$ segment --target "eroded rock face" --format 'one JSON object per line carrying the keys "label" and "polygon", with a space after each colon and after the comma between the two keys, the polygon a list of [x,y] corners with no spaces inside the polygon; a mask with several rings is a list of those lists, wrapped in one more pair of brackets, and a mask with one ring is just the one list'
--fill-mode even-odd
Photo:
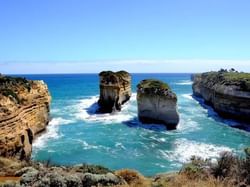
{"label": "eroded rock face", "polygon": [[163,124],[167,126],[167,129],[176,129],[176,127],[179,122],[179,115],[177,109],[177,96],[171,90],[168,86],[168,85],[158,80],[154,80],[148,79],[149,80],[144,80],[140,82],[137,86],[137,95],[138,113],[138,117],[141,122],[146,123],[158,123]]}
{"label": "eroded rock face", "polygon": [[49,111],[50,97],[47,86],[44,82],[40,81],[30,81],[23,78],[14,78],[0,75],[0,156],[11,157],[15,157],[19,159],[26,159],[30,157],[32,148],[32,143],[35,136],[40,132],[44,130],[49,121]]}
{"label": "eroded rock face", "polygon": [[193,81],[193,87],[192,85],[194,95],[200,97],[204,99],[205,103],[211,105],[214,109],[219,114],[223,117],[234,119],[250,123],[250,74],[246,73],[228,72],[224,70],[219,72],[209,72],[200,74],[196,74],[192,76]]}
{"label": "eroded rock face", "polygon": [[131,95],[131,77],[129,73],[124,71],[115,72],[109,71],[104,71],[99,74],[100,80],[100,97],[98,102],[99,106],[99,111],[103,113],[109,113],[117,111],[121,110],[122,103],[123,104],[130,99]]}

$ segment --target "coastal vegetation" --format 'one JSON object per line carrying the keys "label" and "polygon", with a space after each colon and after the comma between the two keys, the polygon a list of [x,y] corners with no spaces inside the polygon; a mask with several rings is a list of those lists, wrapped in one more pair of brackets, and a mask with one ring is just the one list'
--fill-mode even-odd
{"label": "coastal vegetation", "polygon": [[230,152],[222,152],[216,161],[208,159],[205,160],[198,157],[192,157],[188,163],[184,164],[182,168],[179,172],[165,173],[159,174],[155,176],[144,176],[135,170],[125,169],[114,171],[101,166],[83,164],[72,166],[65,166],[53,165],[46,163],[41,163],[30,161],[19,161],[0,157],[0,168],[2,168],[0,174],[0,186],[4,186],[9,185],[9,187],[21,185],[44,186],[51,186],[55,187],[60,186],[81,186],[85,187],[96,186],[136,187],[194,187],[198,187],[202,186],[211,187],[226,187],[235,186],[246,187],[250,185],[250,148],[246,148],[244,156],[238,156]]}
{"label": "coastal vegetation", "polygon": [[137,85],[137,89],[139,90],[143,90],[144,93],[151,94],[165,94],[167,90],[168,91],[172,91],[171,90],[168,84],[163,82],[159,80],[153,79],[145,79],[147,80],[143,80]]}
{"label": "coastal vegetation", "polygon": [[111,71],[103,71],[99,73],[99,76],[116,76],[121,77],[130,75],[129,74],[129,73],[123,70],[115,72]]}
{"label": "coastal vegetation", "polygon": [[148,89],[146,88],[159,89],[170,89],[170,88],[167,83],[165,83],[161,81],[154,79],[145,79],[147,80],[142,80],[138,86],[139,88]]}
{"label": "coastal vegetation", "polygon": [[234,70],[235,69],[229,70],[222,69],[217,72],[217,71],[208,72],[201,74],[200,75],[205,79],[204,83],[209,83],[213,85],[215,84],[219,84],[229,86],[231,85],[238,86],[240,90],[249,91],[250,91],[250,73],[239,72]]}
{"label": "coastal vegetation", "polygon": [[28,81],[27,79],[20,77],[18,77],[4,76],[0,74],[0,95],[2,95],[6,97],[8,97],[19,104],[22,104],[23,99],[20,99],[17,93],[18,92],[18,88],[22,87],[28,91],[28,93],[31,89],[31,87],[32,81]]}
{"label": "coastal vegetation", "polygon": [[32,81],[28,80],[25,78],[21,77],[5,76],[0,74],[0,89],[7,88],[11,88],[9,87],[13,88],[18,85],[21,85],[24,86],[29,92],[31,88]]}

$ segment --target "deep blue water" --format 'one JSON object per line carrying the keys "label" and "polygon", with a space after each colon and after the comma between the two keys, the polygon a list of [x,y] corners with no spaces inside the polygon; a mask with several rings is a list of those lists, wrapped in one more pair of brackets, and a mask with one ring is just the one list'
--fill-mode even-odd
{"label": "deep blue water", "polygon": [[[145,175],[152,175],[157,173],[178,170],[193,154],[205,158],[215,158],[223,151],[232,151],[240,155],[245,146],[250,146],[250,133],[245,131],[229,127],[228,124],[234,125],[236,122],[220,119],[210,108],[204,108],[195,100],[191,96],[192,92],[190,74],[132,74],[132,83],[133,95],[131,99],[122,109],[120,113],[113,115],[108,114],[102,115],[93,114],[96,109],[99,91],[99,80],[97,74],[77,74],[69,75],[25,75],[28,79],[43,80],[47,83],[52,96],[51,115],[52,119],[45,133],[36,139],[33,146],[33,154],[32,156],[34,160],[50,160],[55,163],[60,164],[74,164],[83,163],[100,164],[112,169],[131,168],[138,170]],[[178,98],[178,106],[181,120],[177,130],[171,131],[166,131],[163,126],[158,126],[142,125],[137,121],[136,92],[136,84],[141,80],[148,78],[156,78],[168,83],[177,94]]]}

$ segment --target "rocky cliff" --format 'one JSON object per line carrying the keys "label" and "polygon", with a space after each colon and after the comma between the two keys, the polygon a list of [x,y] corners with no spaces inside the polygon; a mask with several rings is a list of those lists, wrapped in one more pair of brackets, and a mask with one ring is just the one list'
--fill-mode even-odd
{"label": "rocky cliff", "polygon": [[177,109],[177,96],[171,90],[168,85],[158,80],[154,80],[148,79],[149,80],[144,80],[140,82],[137,86],[137,95],[138,113],[138,117],[141,122],[146,123],[156,123],[165,124],[167,127],[167,129],[176,129],[176,127],[179,121],[179,115]]}
{"label": "rocky cliff", "polygon": [[98,103],[100,108],[99,111],[105,113],[109,113],[117,111],[121,110],[122,103],[123,104],[130,99],[131,93],[131,77],[129,73],[124,71],[115,72],[109,71],[104,71],[99,74],[100,80],[100,97]]}
{"label": "rocky cliff", "polygon": [[223,117],[230,118],[242,121],[250,122],[250,73],[239,73],[233,71],[229,72],[225,70],[222,70],[218,72],[209,72],[200,74],[196,74],[192,76],[193,81],[193,92],[195,96],[202,97],[207,104],[211,105],[214,109],[216,111]]}
{"label": "rocky cliff", "polygon": [[29,158],[31,153],[32,147],[31,147],[34,137],[40,132],[44,130],[49,121],[49,110],[50,98],[49,94],[48,89],[45,83],[41,81],[33,81],[27,80],[23,78],[15,78],[7,76],[0,76],[0,156],[11,157],[15,157],[19,159],[24,159]]}

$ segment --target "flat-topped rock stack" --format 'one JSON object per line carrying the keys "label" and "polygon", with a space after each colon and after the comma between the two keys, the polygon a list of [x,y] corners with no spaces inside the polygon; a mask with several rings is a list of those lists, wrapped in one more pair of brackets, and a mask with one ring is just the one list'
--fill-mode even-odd
{"label": "flat-topped rock stack", "polygon": [[203,98],[206,104],[208,104],[212,106],[216,112],[223,117],[234,119],[250,123],[250,73],[240,73],[233,70],[229,71],[225,70],[221,70],[217,72],[208,72],[199,74],[195,74],[192,76],[193,82],[193,87],[192,85],[194,95]]}
{"label": "flat-topped rock stack", "polygon": [[177,98],[176,94],[172,92],[169,86],[165,83],[161,81],[153,79],[148,79],[140,82],[137,86],[137,95],[138,113],[138,117],[141,122],[146,123],[157,123],[166,125],[167,129],[172,130],[170,129],[175,129],[179,122],[179,115],[177,109]]}
{"label": "flat-topped rock stack", "polygon": [[0,156],[11,157],[15,157],[19,159],[26,159],[30,157],[32,148],[32,143],[35,136],[40,132],[44,130],[49,121],[49,105],[51,100],[48,89],[45,83],[41,81],[33,81],[27,80],[23,78],[17,78],[6,76],[0,75]]}
{"label": "flat-topped rock stack", "polygon": [[120,111],[121,109],[122,104],[123,104],[130,99],[131,95],[131,77],[129,73],[125,71],[111,72],[113,71],[104,71],[100,73],[99,72],[100,84],[100,97],[98,102],[99,106],[99,111],[103,113],[111,113],[116,111]]}

